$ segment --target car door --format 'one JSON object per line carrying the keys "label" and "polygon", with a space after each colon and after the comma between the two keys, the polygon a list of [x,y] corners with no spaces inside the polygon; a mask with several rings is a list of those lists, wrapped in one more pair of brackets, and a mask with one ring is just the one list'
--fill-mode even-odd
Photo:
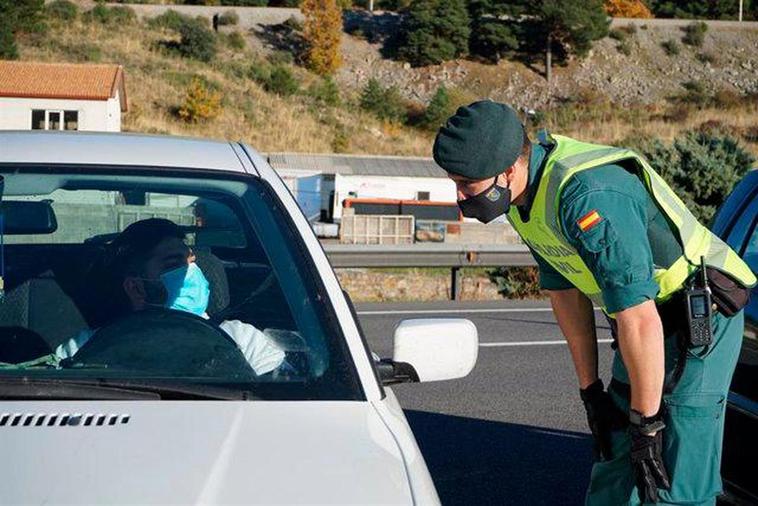
{"label": "car door", "polygon": [[[758,288],[754,288],[745,311],[745,329],[741,352],[731,385],[727,412],[722,463],[722,473],[729,491],[758,501],[758,484],[753,477],[752,466],[744,464],[751,461],[758,452]],[[712,230],[726,241],[748,264],[754,272],[758,272],[758,170],[749,173],[730,195],[715,218]]]}

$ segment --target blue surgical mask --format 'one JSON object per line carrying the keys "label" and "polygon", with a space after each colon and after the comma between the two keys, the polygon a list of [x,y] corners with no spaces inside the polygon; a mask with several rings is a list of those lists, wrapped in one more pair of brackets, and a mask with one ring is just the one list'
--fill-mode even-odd
{"label": "blue surgical mask", "polygon": [[193,262],[189,264],[164,273],[160,277],[167,291],[167,298],[165,304],[167,308],[189,312],[199,316],[205,315],[208,306],[210,291],[208,282],[198,265]]}

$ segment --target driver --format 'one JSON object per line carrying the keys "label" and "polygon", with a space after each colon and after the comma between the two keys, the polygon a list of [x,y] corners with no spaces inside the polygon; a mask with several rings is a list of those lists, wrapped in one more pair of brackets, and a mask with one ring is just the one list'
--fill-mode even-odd
{"label": "driver", "polygon": [[[104,283],[113,290],[109,295],[115,299],[115,313],[112,317],[118,317],[150,307],[163,307],[188,312],[207,319],[207,309],[210,295],[209,284],[202,271],[195,261],[195,255],[185,241],[184,233],[175,223],[165,219],[152,218],[132,223],[109,244]],[[285,352],[261,331],[249,324],[236,320],[222,322],[219,327],[231,337],[257,375],[263,375],[276,369],[284,363]],[[70,358],[92,337],[97,329],[86,329],[56,348],[54,354],[58,360]]]}

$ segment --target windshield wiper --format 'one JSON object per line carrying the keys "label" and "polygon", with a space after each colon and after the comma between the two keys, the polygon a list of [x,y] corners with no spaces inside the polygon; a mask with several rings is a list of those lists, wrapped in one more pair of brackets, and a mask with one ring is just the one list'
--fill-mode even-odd
{"label": "windshield wiper", "polygon": [[26,377],[22,378],[0,378],[0,399],[9,400],[31,399],[82,400],[128,400],[132,399],[147,400],[251,400],[255,398],[246,391],[229,389],[205,385],[198,385],[170,382],[152,382],[131,380],[127,381],[119,380],[114,381],[102,379],[85,380],[79,379],[41,379]]}
{"label": "windshield wiper", "polygon": [[157,400],[161,399],[159,394],[147,391],[126,389],[118,387],[102,386],[96,383],[83,383],[52,379],[42,379],[24,377],[20,378],[0,378],[0,400],[40,400],[44,399],[67,400]]}

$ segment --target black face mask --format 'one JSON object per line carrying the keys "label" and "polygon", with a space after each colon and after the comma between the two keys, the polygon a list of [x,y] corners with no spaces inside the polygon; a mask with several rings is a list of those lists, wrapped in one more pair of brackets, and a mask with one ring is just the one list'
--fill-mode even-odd
{"label": "black face mask", "polygon": [[511,200],[511,192],[509,187],[502,187],[497,184],[497,177],[492,185],[487,189],[480,193],[465,199],[457,202],[463,216],[470,218],[474,218],[483,223],[488,223],[500,216],[508,212]]}

